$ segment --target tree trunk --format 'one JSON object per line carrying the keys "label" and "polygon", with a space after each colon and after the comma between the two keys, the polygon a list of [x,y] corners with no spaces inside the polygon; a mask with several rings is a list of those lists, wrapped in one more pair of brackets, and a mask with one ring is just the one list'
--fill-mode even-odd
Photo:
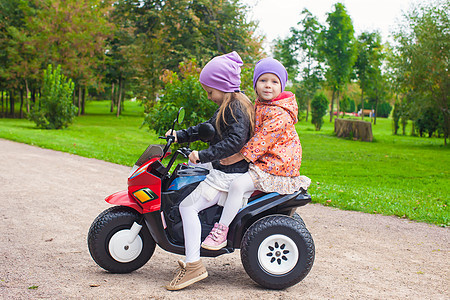
{"label": "tree trunk", "polygon": [[371,122],[367,122],[359,120],[339,119],[335,119],[335,132],[337,137],[345,137],[350,138],[354,140],[358,140],[372,142],[373,138],[372,130],[372,126]]}
{"label": "tree trunk", "polygon": [[364,120],[364,100],[363,91],[361,88],[361,120]]}
{"label": "tree trunk", "polygon": [[25,79],[26,95],[26,104],[27,114],[31,113],[30,112],[30,107],[29,96],[30,92],[29,90],[28,83],[27,79]]}
{"label": "tree trunk", "polygon": [[443,123],[444,139],[444,145],[447,145],[447,140],[449,135],[450,127],[450,123],[447,97],[445,93],[442,93],[441,105],[439,105],[443,116],[443,120],[444,124]]}
{"label": "tree trunk", "polygon": [[308,122],[309,113],[311,108],[311,99],[308,99],[307,101],[307,105],[306,118],[306,122]]}
{"label": "tree trunk", "polygon": [[378,103],[379,101],[377,96],[375,103],[375,109],[373,114],[374,120],[374,125],[376,125],[377,114],[378,108]]}
{"label": "tree trunk", "polygon": [[122,84],[123,86],[122,81],[123,83],[122,79],[119,79],[119,93],[117,101],[117,111],[116,116],[119,117],[121,112],[121,108],[122,94]]}
{"label": "tree trunk", "polygon": [[81,85],[79,85],[78,98],[78,116],[80,116],[81,115],[81,111],[82,91]]}
{"label": "tree trunk", "polygon": [[29,97],[30,93],[30,89],[28,87],[28,80],[25,79],[25,86],[26,90],[27,94],[26,92],[27,109],[27,114],[31,113],[30,112],[30,101]]}
{"label": "tree trunk", "polygon": [[81,110],[81,115],[84,115],[85,113],[85,106],[86,98],[87,88],[86,86],[83,90],[82,95]]}
{"label": "tree trunk", "polygon": [[15,116],[15,111],[14,113],[15,103],[14,94],[14,90],[11,90],[10,93],[10,115],[13,119]]}
{"label": "tree trunk", "polygon": [[119,96],[120,87],[119,89],[120,85],[120,80],[118,80],[116,86],[115,84],[115,89],[114,104],[116,107],[117,109]]}
{"label": "tree trunk", "polygon": [[2,91],[0,92],[1,94],[1,116],[4,117],[4,92]]}
{"label": "tree trunk", "polygon": [[19,118],[22,119],[23,117],[23,111],[24,99],[23,90],[21,89],[19,90],[20,98],[20,111]]}
{"label": "tree trunk", "polygon": [[115,89],[114,81],[112,82],[111,93],[111,101],[110,112],[112,113],[114,110],[114,87]]}
{"label": "tree trunk", "polygon": [[333,89],[331,102],[330,109],[330,122],[332,122],[333,118],[333,112],[334,102],[335,94],[335,90]]}
{"label": "tree trunk", "polygon": [[8,114],[10,102],[11,93],[10,91],[6,91],[5,94],[6,94],[5,97],[5,107],[4,116],[7,117],[8,117]]}
{"label": "tree trunk", "polygon": [[31,99],[32,105],[35,105],[36,103],[36,91],[37,90],[33,89],[31,91]]}
{"label": "tree trunk", "polygon": [[340,112],[340,92],[338,89],[337,94],[336,102],[337,110],[337,118],[339,118]]}

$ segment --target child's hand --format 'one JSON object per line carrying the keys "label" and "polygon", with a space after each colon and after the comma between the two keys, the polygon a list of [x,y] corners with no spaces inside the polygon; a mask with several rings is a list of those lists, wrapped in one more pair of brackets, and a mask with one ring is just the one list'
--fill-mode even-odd
{"label": "child's hand", "polygon": [[166,137],[170,135],[174,136],[175,138],[175,142],[177,142],[177,135],[175,129],[174,131],[170,130],[168,130],[165,134]]}
{"label": "child's hand", "polygon": [[240,161],[245,158],[240,154],[242,153],[237,153],[225,158],[220,160],[220,164],[225,165],[230,165],[236,163]]}
{"label": "child's hand", "polygon": [[196,150],[192,151],[190,155],[189,156],[189,161],[194,164],[198,164],[200,162],[199,158],[198,151],[194,151]]}

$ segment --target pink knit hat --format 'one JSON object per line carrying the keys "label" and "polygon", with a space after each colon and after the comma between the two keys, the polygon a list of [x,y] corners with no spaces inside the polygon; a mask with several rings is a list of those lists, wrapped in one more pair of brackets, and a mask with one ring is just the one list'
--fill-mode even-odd
{"label": "pink knit hat", "polygon": [[240,80],[241,67],[243,63],[241,58],[237,52],[233,51],[233,52],[219,56],[215,57],[207,63],[201,71],[199,80],[202,84],[215,89],[225,92],[232,92],[239,91],[241,81]]}

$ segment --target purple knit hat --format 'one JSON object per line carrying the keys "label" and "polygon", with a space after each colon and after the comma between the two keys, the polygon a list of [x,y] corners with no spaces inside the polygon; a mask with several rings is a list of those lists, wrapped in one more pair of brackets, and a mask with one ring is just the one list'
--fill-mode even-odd
{"label": "purple knit hat", "polygon": [[283,92],[287,82],[288,76],[287,72],[285,68],[278,60],[271,58],[264,58],[257,62],[254,69],[253,86],[255,90],[257,79],[263,74],[268,73],[272,73],[276,75],[279,79],[281,84],[281,92]]}
{"label": "purple knit hat", "polygon": [[241,69],[240,67],[244,64],[241,58],[237,52],[233,51],[233,52],[219,56],[215,57],[207,63],[201,71],[199,81],[203,84],[209,87],[225,92],[232,92],[239,91],[241,82],[240,77]]}

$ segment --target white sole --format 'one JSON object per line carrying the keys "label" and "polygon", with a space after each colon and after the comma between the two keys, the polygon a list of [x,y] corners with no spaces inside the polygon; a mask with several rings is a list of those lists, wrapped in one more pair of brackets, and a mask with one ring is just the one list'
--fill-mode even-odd
{"label": "white sole", "polygon": [[215,246],[212,246],[206,245],[202,243],[201,246],[203,248],[209,250],[219,250],[223,248],[227,245],[227,241],[225,241],[225,242],[219,245],[214,247]]}

